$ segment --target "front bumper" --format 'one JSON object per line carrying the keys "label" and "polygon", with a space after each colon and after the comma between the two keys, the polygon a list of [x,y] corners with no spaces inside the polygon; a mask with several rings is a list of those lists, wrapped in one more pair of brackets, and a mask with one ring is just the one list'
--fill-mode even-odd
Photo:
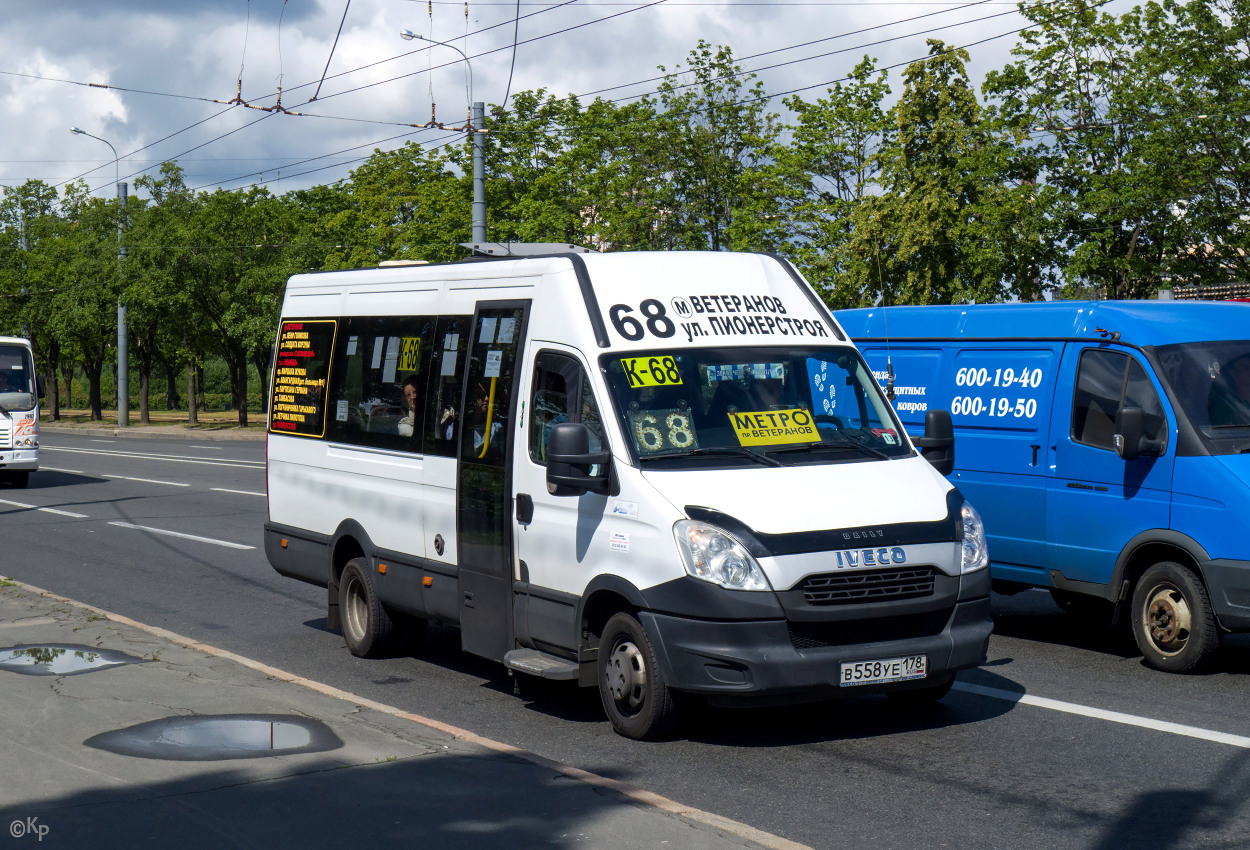
{"label": "front bumper", "polygon": [[[897,618],[897,632],[891,633],[888,619],[881,619],[877,634],[861,633],[872,640],[823,645],[795,632],[786,619],[729,622],[697,620],[645,611],[640,615],[672,689],[717,697],[749,700],[770,697],[793,701],[905,690],[943,682],[958,671],[984,663],[991,629],[989,596],[954,603],[945,617]],[[885,659],[926,654],[929,666],[925,679],[881,684],[839,687],[840,665],[845,662]]]}
{"label": "front bumper", "polygon": [[36,471],[38,467],[38,450],[34,448],[16,448],[12,449],[0,449],[0,472],[7,471]]}

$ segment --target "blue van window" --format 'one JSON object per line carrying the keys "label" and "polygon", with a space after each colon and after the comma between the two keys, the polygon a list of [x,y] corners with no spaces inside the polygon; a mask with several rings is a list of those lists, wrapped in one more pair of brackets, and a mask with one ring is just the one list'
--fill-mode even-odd
{"label": "blue van window", "polygon": [[1123,407],[1138,407],[1143,409],[1147,439],[1158,439],[1167,425],[1160,401],[1151,382],[1139,362],[1122,353],[1101,349],[1091,349],[1082,353],[1079,363],[1076,392],[1073,408],[1071,434],[1074,442],[1114,451],[1113,438],[1117,413]]}

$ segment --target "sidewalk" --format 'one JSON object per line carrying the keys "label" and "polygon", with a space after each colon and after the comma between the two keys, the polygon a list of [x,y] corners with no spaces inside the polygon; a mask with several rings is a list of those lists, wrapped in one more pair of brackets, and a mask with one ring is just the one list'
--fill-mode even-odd
{"label": "sidewalk", "polygon": [[20,584],[0,580],[0,790],[0,846],[233,848],[240,847],[361,847],[486,848],[578,845],[599,848],[793,848],[799,845],[602,777],[266,667],[196,642]]}

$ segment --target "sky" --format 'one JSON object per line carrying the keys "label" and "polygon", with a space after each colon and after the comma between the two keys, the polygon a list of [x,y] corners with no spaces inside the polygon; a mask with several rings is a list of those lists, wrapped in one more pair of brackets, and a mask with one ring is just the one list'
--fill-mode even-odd
{"label": "sky", "polygon": [[[188,187],[205,191],[263,185],[275,193],[343,180],[375,149],[390,150],[409,140],[432,147],[456,137],[446,130],[413,128],[430,120],[433,101],[439,122],[462,125],[467,108],[465,63],[457,49],[470,57],[474,99],[497,105],[509,91],[545,89],[553,95],[634,99],[656,90],[657,65],[674,70],[700,41],[729,46],[744,69],[755,71],[770,95],[793,92],[814,101],[868,54],[884,67],[923,58],[928,37],[971,48],[970,74],[978,84],[986,71],[1004,66],[1025,20],[1010,0],[878,0],[808,0],[804,3],[748,0],[505,0],[139,0],[0,0],[0,186],[15,186],[35,178],[62,189],[68,180],[83,179],[95,194],[113,197],[115,178],[131,183],[172,158],[185,170]],[[445,45],[402,40],[405,28]],[[890,74],[893,89],[901,90],[901,67]],[[769,108],[786,115],[779,96]],[[72,125],[104,141],[69,132]]]}

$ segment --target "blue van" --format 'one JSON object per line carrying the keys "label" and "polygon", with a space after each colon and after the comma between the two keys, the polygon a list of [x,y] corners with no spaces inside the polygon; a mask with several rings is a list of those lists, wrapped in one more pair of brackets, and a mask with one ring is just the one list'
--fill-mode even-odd
{"label": "blue van", "polygon": [[1195,671],[1211,663],[1224,633],[1250,630],[1250,305],[1214,302],[1084,302],[871,308],[834,313],[884,387],[892,383],[893,403],[909,433],[921,433],[928,410],[949,410],[957,449],[952,481],[981,511],[986,528],[995,590],[1006,593],[1046,587],[1060,606],[1071,613],[1128,617],[1137,644],[1150,667],[1173,672]]}

